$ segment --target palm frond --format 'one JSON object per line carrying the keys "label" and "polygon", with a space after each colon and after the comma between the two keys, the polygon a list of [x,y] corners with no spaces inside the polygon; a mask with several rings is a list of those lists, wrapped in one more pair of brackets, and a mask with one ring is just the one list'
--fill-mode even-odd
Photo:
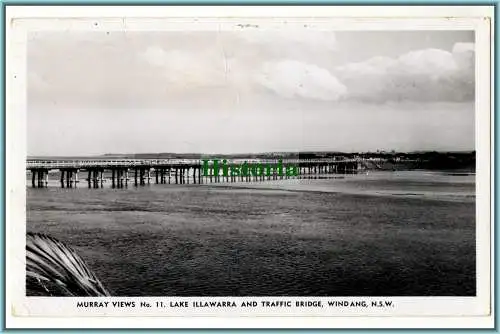
{"label": "palm frond", "polygon": [[72,296],[109,296],[109,292],[104,287],[97,277],[88,267],[81,257],[72,249],[56,239],[46,235],[42,234],[28,232],[26,243],[26,273],[27,285],[34,286],[38,285],[38,289],[42,294]]}

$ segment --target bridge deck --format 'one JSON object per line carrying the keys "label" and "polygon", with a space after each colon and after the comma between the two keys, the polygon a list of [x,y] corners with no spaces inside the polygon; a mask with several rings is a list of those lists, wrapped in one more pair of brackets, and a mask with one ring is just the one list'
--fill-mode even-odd
{"label": "bridge deck", "polygon": [[[102,168],[106,169],[113,168],[158,168],[181,167],[189,168],[202,166],[204,162],[203,160],[171,159],[152,160],[138,159],[127,159],[123,160],[27,160],[26,165],[26,170],[43,169],[97,169]],[[294,165],[301,166],[348,163],[352,163],[360,161],[360,159],[286,159],[282,161],[283,165]],[[230,165],[239,165],[245,162],[255,164],[276,164],[280,161],[277,159],[272,160],[268,159],[264,160],[254,159],[231,159],[225,164]],[[219,160],[219,164],[222,164],[222,160]],[[213,160],[209,160],[210,165]]]}

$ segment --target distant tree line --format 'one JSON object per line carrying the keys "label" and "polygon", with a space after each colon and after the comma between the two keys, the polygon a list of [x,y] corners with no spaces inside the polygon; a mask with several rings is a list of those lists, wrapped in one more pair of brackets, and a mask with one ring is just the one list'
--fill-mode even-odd
{"label": "distant tree line", "polygon": [[368,159],[381,159],[390,164],[399,165],[399,168],[416,169],[460,169],[475,170],[476,155],[476,151],[457,152],[420,151],[412,152],[387,152],[383,151],[375,152],[361,152],[349,153],[337,151],[308,151],[306,152],[278,152],[256,153],[228,154],[216,154],[210,155],[198,153],[154,153],[132,154],[107,154],[103,157],[110,158],[157,159],[231,159],[299,159],[303,160],[312,159],[330,158],[347,159],[359,158]]}

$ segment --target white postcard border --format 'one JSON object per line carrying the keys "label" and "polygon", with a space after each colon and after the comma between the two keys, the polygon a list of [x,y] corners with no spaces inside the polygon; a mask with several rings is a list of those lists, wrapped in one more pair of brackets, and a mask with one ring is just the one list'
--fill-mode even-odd
{"label": "white postcard border", "polygon": [[[75,321],[72,316],[84,316],[85,326],[97,328],[111,327],[234,328],[320,328],[343,327],[367,328],[374,327],[476,327],[489,326],[493,324],[492,269],[493,258],[491,251],[493,232],[491,163],[493,114],[490,109],[493,99],[490,89],[492,81],[490,63],[493,52],[490,44],[493,39],[492,22],[492,8],[484,6],[432,6],[432,10],[425,6],[399,7],[261,7],[128,7],[33,6],[29,7],[7,7],[6,28],[7,85],[6,100],[6,313],[7,327],[81,327],[83,320]],[[282,24],[285,17],[289,26],[312,21],[318,28],[343,30],[394,29],[404,30],[425,29],[455,30],[460,29],[476,29],[476,145],[477,151],[476,196],[477,290],[477,298],[445,298],[437,297],[417,298],[397,297],[377,298],[381,300],[392,300],[399,306],[393,312],[377,311],[368,314],[361,309],[352,313],[338,312],[304,308],[290,312],[286,309],[256,309],[252,312],[235,312],[220,309],[198,310],[177,310],[168,314],[162,311],[152,314],[135,310],[131,312],[114,309],[96,313],[88,309],[82,312],[76,308],[76,302],[82,298],[24,297],[26,180],[24,176],[26,153],[26,32],[31,29],[121,30],[167,30],[184,25],[188,17],[199,17],[194,29],[232,29],[234,22],[259,23],[262,28],[273,29]],[[194,299],[200,301],[226,298],[170,298],[166,297],[124,298],[113,297],[108,300],[163,301]],[[320,298],[243,298],[233,300],[325,300],[360,300],[352,297]],[[74,19],[56,20],[39,20],[51,17]],[[173,23],[164,21],[161,17],[174,17]],[[31,20],[12,20],[23,17]],[[102,318],[106,314],[114,317]]]}

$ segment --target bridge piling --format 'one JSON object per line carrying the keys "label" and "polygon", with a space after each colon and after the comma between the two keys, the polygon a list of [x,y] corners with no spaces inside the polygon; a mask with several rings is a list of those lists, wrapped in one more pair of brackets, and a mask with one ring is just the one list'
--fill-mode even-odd
{"label": "bridge piling", "polygon": [[116,188],[121,188],[123,185],[123,169],[121,168],[115,168],[115,184]]}
{"label": "bridge piling", "polygon": [[117,168],[116,171],[116,187],[119,188],[120,188],[123,182],[122,171],[121,169]]}
{"label": "bridge piling", "polygon": [[139,180],[141,185],[144,185],[145,183],[145,172],[144,168],[140,168],[139,174],[140,176],[140,180]]}
{"label": "bridge piling", "polygon": [[72,188],[74,185],[74,170],[72,169],[66,171],[66,185],[68,188]]}

